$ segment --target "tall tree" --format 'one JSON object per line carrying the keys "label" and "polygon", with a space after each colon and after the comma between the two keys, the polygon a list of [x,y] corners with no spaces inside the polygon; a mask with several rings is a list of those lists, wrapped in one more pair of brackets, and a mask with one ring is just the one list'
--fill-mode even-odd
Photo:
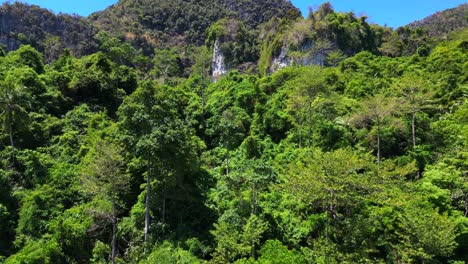
{"label": "tall tree", "polygon": [[206,87],[210,80],[209,76],[212,57],[211,53],[209,51],[205,46],[198,47],[200,48],[195,48],[192,59],[193,61],[192,69],[192,73],[197,75],[201,78],[200,83],[201,89],[200,94],[202,101],[202,113],[204,113],[206,101]]}
{"label": "tall tree", "polygon": [[299,128],[299,146],[302,147],[302,132],[303,124],[307,124],[307,143],[309,148],[312,143],[312,127],[314,123],[313,116],[313,112],[320,107],[318,98],[323,94],[328,94],[323,70],[319,67],[312,67],[310,68],[304,68],[300,70],[300,77],[295,78],[285,85],[291,90],[289,97],[287,108],[297,120]]}
{"label": "tall tree", "polygon": [[377,125],[377,164],[380,165],[381,161],[381,138],[382,128],[385,124],[385,121],[397,112],[399,105],[399,100],[394,97],[389,97],[382,94],[378,94],[363,101],[361,110],[354,115],[352,119],[352,122],[359,125],[364,125],[369,122],[373,125]]}
{"label": "tall tree", "polygon": [[435,93],[428,89],[428,82],[421,76],[414,73],[405,75],[397,84],[397,90],[399,95],[403,98],[405,102],[404,109],[408,111],[411,115],[411,119],[412,141],[413,148],[415,148],[417,144],[416,139],[416,123],[417,113],[421,111],[430,107],[430,101],[433,97]]}
{"label": "tall tree", "polygon": [[284,176],[286,180],[280,187],[285,192],[293,195],[313,211],[320,211],[324,213],[326,220],[324,232],[327,242],[330,240],[331,234],[330,227],[337,218],[344,212],[351,212],[354,207],[376,190],[375,179],[372,164],[366,156],[348,149],[340,149],[333,152],[324,153],[319,150],[313,150],[301,163],[293,162]]}
{"label": "tall tree", "polygon": [[25,88],[23,85],[12,83],[14,82],[8,81],[9,82],[4,81],[3,83],[0,83],[0,118],[2,118],[3,124],[3,131],[9,135],[10,144],[13,149],[15,148],[14,135],[14,125],[26,119],[27,119],[27,113],[25,107],[27,104],[25,97]]}
{"label": "tall tree", "polygon": [[143,160],[146,164],[146,178],[145,217],[145,242],[147,242],[150,235],[151,205],[156,203],[150,199],[155,196],[152,190],[154,186],[160,198],[160,219],[164,224],[166,216],[166,201],[169,190],[179,185],[197,168],[198,156],[201,146],[185,116],[185,108],[188,103],[187,95],[177,88],[159,87],[151,82],[146,82],[127,98],[119,109],[120,125],[128,148]]}
{"label": "tall tree", "polygon": [[124,206],[124,202],[122,197],[128,189],[130,181],[130,176],[123,172],[124,160],[121,154],[121,150],[114,144],[98,138],[95,146],[87,155],[84,160],[83,169],[81,177],[81,181],[84,189],[97,199],[110,203],[110,208],[97,212],[97,213],[111,221],[112,225],[111,258],[111,262],[115,264],[115,258],[117,254],[117,240],[118,214]]}

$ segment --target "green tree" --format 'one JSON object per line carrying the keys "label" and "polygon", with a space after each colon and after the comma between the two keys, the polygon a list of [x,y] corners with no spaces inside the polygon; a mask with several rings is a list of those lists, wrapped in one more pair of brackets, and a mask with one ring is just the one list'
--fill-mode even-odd
{"label": "green tree", "polygon": [[323,69],[315,66],[310,68],[302,68],[299,72],[300,76],[296,77],[284,85],[291,90],[288,92],[289,99],[287,103],[287,110],[294,116],[299,127],[299,147],[302,147],[302,134],[303,126],[305,125],[307,129],[307,145],[309,148],[312,144],[312,127],[314,123],[313,117],[314,111],[320,108],[320,104],[321,100],[318,98],[322,95],[327,95],[328,91],[326,85]]}
{"label": "green tree", "polygon": [[218,222],[214,224],[214,228],[211,232],[217,242],[216,248],[214,249],[213,256],[213,263],[222,263],[233,262],[236,258],[247,255],[249,251],[249,246],[244,243],[242,235],[242,221],[240,216],[233,210],[229,210],[219,217]]}
{"label": "green tree", "polygon": [[350,212],[354,207],[365,199],[367,195],[376,191],[376,185],[374,184],[377,180],[373,172],[371,163],[369,163],[368,158],[348,149],[340,149],[333,152],[324,153],[319,150],[310,153],[306,159],[301,163],[294,163],[290,165],[289,169],[283,177],[285,177],[284,190],[298,198],[303,203],[312,209],[317,209],[324,212],[326,217],[325,232],[325,238],[329,241],[331,232],[329,229],[331,225],[330,221],[340,218],[340,213],[347,211]]}
{"label": "green tree", "polygon": [[248,244],[250,245],[250,257],[254,259],[258,258],[257,257],[257,250],[256,248],[260,245],[261,239],[263,235],[268,229],[268,224],[260,218],[254,214],[252,214],[247,221],[243,228],[243,233],[244,241]]}
{"label": "green tree", "polygon": [[10,145],[13,149],[15,148],[14,135],[14,130],[15,124],[19,125],[22,121],[27,120],[27,116],[28,118],[26,107],[28,103],[26,96],[25,87],[19,84],[16,84],[10,81],[0,83],[0,116],[3,122],[3,131],[9,135]]}
{"label": "green tree", "polygon": [[119,38],[111,37],[107,32],[101,31],[95,37],[100,43],[100,49],[108,54],[109,58],[114,61],[122,65],[131,65],[137,53],[134,47],[129,44],[130,43],[122,42]]}
{"label": "green tree", "polygon": [[447,214],[439,214],[436,210],[428,209],[421,206],[417,207],[411,207],[402,214],[399,225],[401,229],[398,233],[400,244],[396,245],[397,253],[396,259],[405,262],[412,262],[418,260],[424,263],[433,259],[437,256],[444,257],[450,256],[453,252],[457,245],[455,238],[456,236],[457,223],[451,219]]}
{"label": "green tree", "polygon": [[204,113],[205,109],[206,99],[206,87],[210,81],[210,78],[209,78],[212,55],[209,51],[204,45],[195,49],[193,53],[193,58],[192,73],[200,76],[201,80],[199,85],[201,86],[200,96],[202,100],[202,112]]}
{"label": "green tree", "polygon": [[351,121],[355,124],[360,125],[366,124],[370,121],[371,124],[377,126],[377,162],[380,166],[381,160],[381,136],[382,128],[387,120],[396,113],[399,105],[399,100],[394,97],[389,97],[382,94],[378,94],[369,98],[362,102],[362,109],[354,115]]}
{"label": "green tree", "polygon": [[404,99],[405,107],[404,107],[411,115],[411,120],[412,142],[413,148],[415,148],[417,143],[416,140],[416,125],[417,113],[421,111],[430,107],[430,101],[433,97],[435,93],[429,90],[428,87],[429,86],[428,81],[423,78],[425,77],[415,74],[407,74],[397,83],[397,87],[399,95]]}
{"label": "green tree", "polygon": [[[121,132],[129,150],[133,152],[144,161],[146,169],[145,218],[145,243],[149,238],[150,232],[151,208],[156,203],[151,201],[151,197],[159,197],[158,205],[160,214],[159,219],[163,225],[166,221],[166,203],[171,190],[177,189],[187,181],[190,182],[189,178],[199,169],[198,154],[204,146],[194,134],[194,130],[189,125],[185,116],[185,108],[188,103],[186,95],[179,89],[166,86],[160,87],[150,82],[146,82],[124,101],[119,110]],[[155,193],[151,190],[155,186]]]}
{"label": "green tree", "polygon": [[155,65],[153,69],[154,77],[161,80],[161,84],[165,83],[170,78],[178,76],[182,73],[181,65],[181,61],[180,54],[176,48],[170,49],[159,49],[155,50],[155,54],[153,60],[153,64]]}
{"label": "green tree", "polygon": [[258,262],[260,264],[287,264],[291,263],[302,264],[307,263],[305,257],[299,252],[295,250],[289,250],[287,246],[283,245],[280,241],[276,240],[267,240],[263,246],[260,251],[261,256],[259,257]]}
{"label": "green tree", "polygon": [[107,142],[104,140],[98,139],[95,143],[95,147],[89,151],[83,162],[83,169],[81,179],[82,184],[86,192],[90,193],[96,199],[100,199],[106,202],[110,203],[110,208],[103,208],[103,212],[96,212],[103,217],[110,220],[112,224],[111,259],[112,263],[114,264],[117,253],[118,212],[125,206],[122,198],[127,190],[130,183],[130,179],[129,175],[123,172],[124,161],[121,155],[121,150],[113,143]]}
{"label": "green tree", "polygon": [[36,73],[41,74],[45,72],[44,61],[42,55],[36,50],[27,44],[26,46],[22,46],[17,50],[8,54],[12,59],[13,61],[22,65],[28,66],[33,69]]}

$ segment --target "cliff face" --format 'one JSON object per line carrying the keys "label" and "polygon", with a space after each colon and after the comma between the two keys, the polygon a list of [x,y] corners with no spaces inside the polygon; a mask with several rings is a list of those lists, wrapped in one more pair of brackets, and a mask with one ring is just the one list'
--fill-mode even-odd
{"label": "cliff face", "polygon": [[[323,50],[318,50],[316,43],[310,42],[306,42],[300,46],[296,52],[289,50],[287,45],[282,45],[279,55],[273,58],[270,64],[269,72],[272,73],[276,72],[281,69],[290,66],[294,64],[307,66],[314,65],[324,66],[327,53],[331,49]],[[294,55],[291,53],[295,53]]]}
{"label": "cliff face", "polygon": [[292,60],[288,57],[288,50],[287,46],[283,45],[281,48],[281,50],[280,54],[276,57],[273,58],[271,63],[269,71],[271,72],[275,72],[281,69],[289,66],[292,64]]}

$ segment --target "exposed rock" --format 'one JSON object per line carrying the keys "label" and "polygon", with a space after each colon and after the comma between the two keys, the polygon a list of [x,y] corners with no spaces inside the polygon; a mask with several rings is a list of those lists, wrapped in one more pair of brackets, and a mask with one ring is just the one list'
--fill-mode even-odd
{"label": "exposed rock", "polygon": [[282,46],[280,54],[276,57],[272,59],[270,66],[270,73],[276,72],[283,68],[290,66],[294,64],[307,66],[314,65],[318,65],[323,66],[327,55],[327,50],[317,50],[315,43],[304,43],[299,49],[299,56],[294,57],[294,58],[290,56],[288,48],[285,44]]}
{"label": "exposed rock", "polygon": [[273,59],[270,66],[270,72],[275,72],[281,69],[289,66],[292,65],[292,59],[288,57],[288,49],[284,44],[281,49],[281,51],[278,57],[273,58]]}
{"label": "exposed rock", "polygon": [[216,39],[213,50],[212,67],[211,65],[212,73],[212,80],[215,82],[227,73],[227,69],[225,63],[225,57],[221,50],[221,48],[218,39]]}

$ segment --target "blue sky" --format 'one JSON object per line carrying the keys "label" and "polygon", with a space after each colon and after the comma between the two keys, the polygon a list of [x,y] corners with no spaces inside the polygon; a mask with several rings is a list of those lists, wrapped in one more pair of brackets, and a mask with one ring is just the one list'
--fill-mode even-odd
{"label": "blue sky", "polygon": [[[454,7],[466,2],[465,0],[330,0],[336,11],[348,12],[351,11],[358,15],[364,14],[369,17],[368,21],[382,25],[387,25],[393,27],[405,25],[413,21],[421,19],[438,11],[445,9]],[[96,11],[101,10],[118,1],[114,0],[22,0],[25,2],[38,5],[52,10],[56,12],[70,13],[74,13],[86,16]],[[291,0],[293,4],[300,8],[305,16],[307,15],[309,6],[316,8],[326,0]],[[8,1],[1,0],[3,3]],[[15,2],[11,0],[8,2]]]}
{"label": "blue sky", "polygon": [[[83,16],[87,16],[92,13],[98,11],[102,10],[111,5],[117,2],[117,0],[18,0],[19,2],[23,2],[40,6],[51,10],[57,13],[59,12],[73,14],[78,14]],[[15,2],[15,0],[0,0],[0,1],[5,2]]]}
{"label": "blue sky", "polygon": [[[336,11],[347,12],[352,11],[358,15],[364,14],[369,17],[368,21],[382,25],[387,25],[393,27],[403,26],[416,20],[421,19],[439,11],[457,6],[466,2],[466,0],[330,0],[330,1]],[[292,0],[292,3],[301,9],[304,15],[308,14],[308,7],[310,6],[315,9],[325,1],[323,0]]]}

